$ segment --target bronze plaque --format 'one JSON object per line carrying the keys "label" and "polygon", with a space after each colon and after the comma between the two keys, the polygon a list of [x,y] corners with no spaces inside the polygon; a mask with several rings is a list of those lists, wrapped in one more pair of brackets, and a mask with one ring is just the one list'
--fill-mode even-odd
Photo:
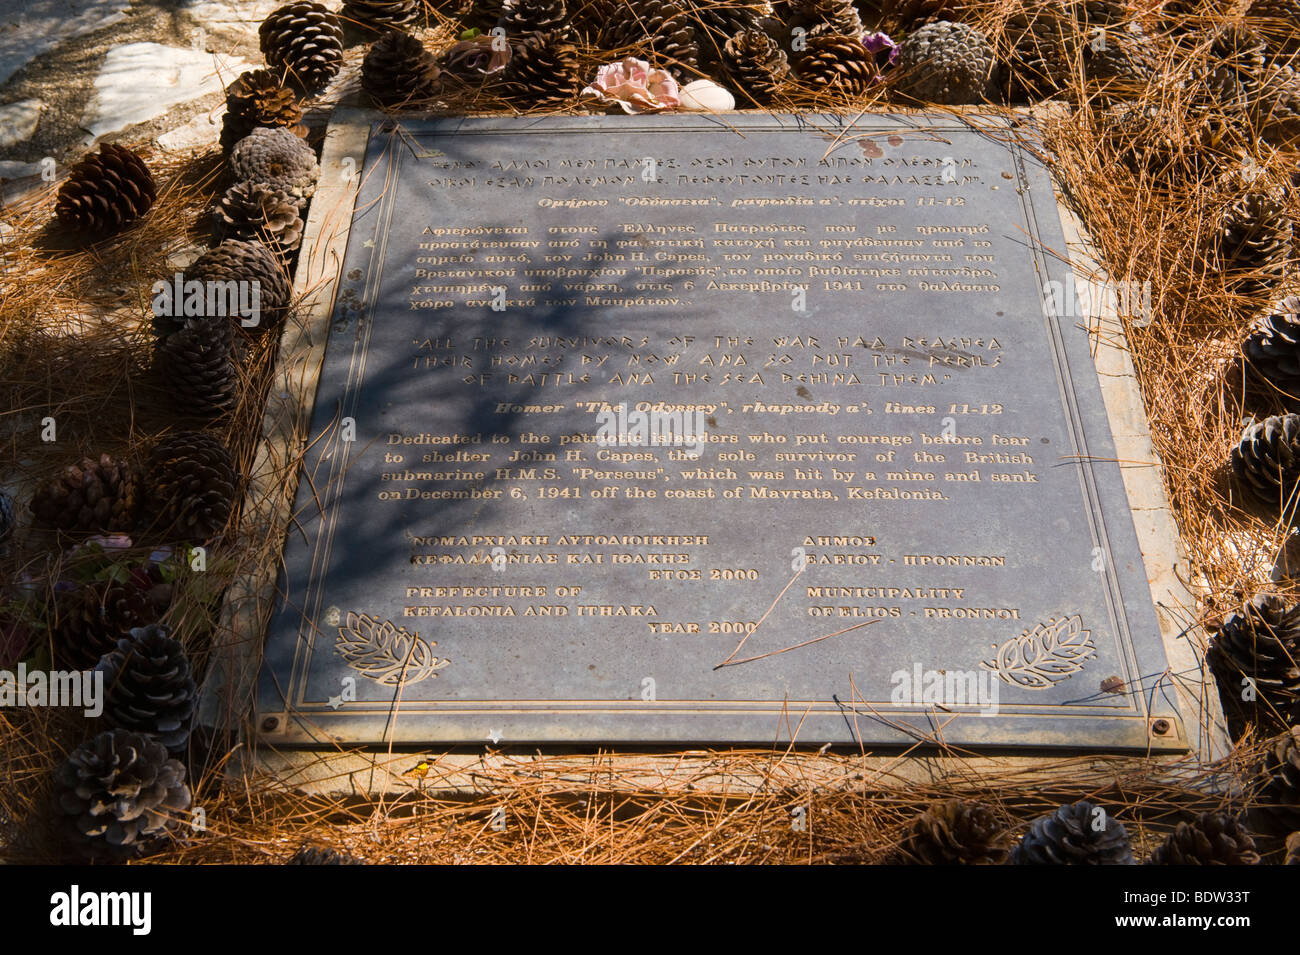
{"label": "bronze plaque", "polygon": [[1086,333],[1061,252],[1063,231],[1047,172],[1009,126],[983,116],[978,130],[947,114],[857,117],[734,114],[726,116],[486,118],[374,124],[315,405],[311,437],[259,688],[258,723],[273,744],[777,743],[903,745],[936,737],[958,746],[1179,751],[1188,745],[1169,692],[1164,649]]}

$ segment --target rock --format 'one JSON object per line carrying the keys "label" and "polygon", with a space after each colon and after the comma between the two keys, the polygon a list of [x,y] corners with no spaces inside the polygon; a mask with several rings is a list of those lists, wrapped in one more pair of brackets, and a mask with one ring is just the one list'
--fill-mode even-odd
{"label": "rock", "polygon": [[21,2],[0,4],[0,85],[33,59],[58,45],[63,41],[118,22],[125,18],[129,0],[21,0]]}
{"label": "rock", "polygon": [[217,111],[200,113],[189,122],[157,137],[157,144],[168,151],[175,151],[208,146],[215,144],[219,141],[225,107],[221,106]]}
{"label": "rock", "polygon": [[735,109],[735,100],[733,95],[723,87],[707,79],[700,79],[687,84],[680,89],[680,111],[717,113],[731,111]]}
{"label": "rock", "polygon": [[38,125],[43,105],[41,100],[32,98],[0,106],[0,149],[23,142],[30,137]]}
{"label": "rock", "polygon": [[247,62],[237,57],[220,57],[198,50],[172,47],[150,42],[138,42],[114,47],[108,53],[94,84],[94,92],[80,124],[96,138],[164,114],[177,104],[223,90],[222,77],[233,78],[250,66]]}
{"label": "rock", "polygon": [[190,0],[183,7],[184,12],[200,24],[202,29],[222,31],[245,32],[256,36],[258,28],[267,15],[283,4],[287,0]]}

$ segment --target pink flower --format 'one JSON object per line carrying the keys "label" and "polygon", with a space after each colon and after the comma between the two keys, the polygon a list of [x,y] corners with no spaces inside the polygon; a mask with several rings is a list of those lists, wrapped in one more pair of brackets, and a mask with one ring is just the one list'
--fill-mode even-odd
{"label": "pink flower", "polygon": [[628,113],[648,113],[674,109],[680,105],[678,84],[665,70],[651,68],[647,62],[633,57],[626,57],[622,61],[606,65],[600,68],[594,81],[582,91],[584,96],[590,96],[605,104],[616,104]]}

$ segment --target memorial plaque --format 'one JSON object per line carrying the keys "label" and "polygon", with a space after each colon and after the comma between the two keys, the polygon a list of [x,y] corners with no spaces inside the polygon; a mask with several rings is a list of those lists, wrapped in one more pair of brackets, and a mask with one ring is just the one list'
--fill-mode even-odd
{"label": "memorial plaque", "polygon": [[981,116],[979,130],[948,114],[864,117],[743,115],[375,121],[365,158],[258,695],[257,723],[271,744],[774,743],[902,745],[933,738],[958,746],[1178,751],[1189,744],[1169,691],[1165,651],[1086,333],[1065,263],[1063,228],[1047,172],[1008,124]]}

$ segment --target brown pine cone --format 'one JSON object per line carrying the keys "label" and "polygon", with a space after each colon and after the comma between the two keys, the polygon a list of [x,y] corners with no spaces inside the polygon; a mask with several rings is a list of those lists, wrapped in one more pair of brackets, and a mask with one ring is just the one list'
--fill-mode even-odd
{"label": "brown pine cone", "polygon": [[683,0],[616,0],[610,7],[597,43],[606,52],[636,56],[666,70],[679,79],[692,74],[699,62],[699,51],[691,15]]}
{"label": "brown pine cone", "polygon": [[[240,295],[239,308],[231,308],[229,301],[225,310],[217,313],[228,315],[237,314],[242,327],[256,332],[275,328],[284,317],[291,299],[291,291],[283,265],[271,251],[260,242],[227,239],[217,247],[206,252],[186,270],[186,280],[196,279],[205,283],[221,283],[221,287],[228,288],[231,282],[247,284],[237,285]],[[256,292],[257,313],[245,309],[243,304],[252,302],[254,288]]]}
{"label": "brown pine cone", "polygon": [[874,57],[858,37],[827,34],[809,37],[804,51],[798,54],[795,63],[795,70],[800,80],[818,92],[832,91],[852,96],[861,95],[879,80],[878,67]]}
{"label": "brown pine cone", "polygon": [[180,432],[160,440],[149,456],[147,468],[152,483],[149,504],[148,531],[164,540],[200,543],[210,540],[224,530],[234,508],[237,479],[229,452],[217,437],[201,432]]}
{"label": "brown pine cone", "polygon": [[55,209],[58,220],[69,229],[94,235],[109,235],[141,217],[150,209],[156,198],[156,186],[152,175],[142,159],[128,148],[109,143],[101,145],[99,152],[85,157],[72,170],[58,192]]}
{"label": "brown pine cone", "polygon": [[260,48],[268,64],[277,75],[298,88],[310,92],[323,89],[338,72],[343,58],[343,35],[337,16],[322,5],[311,0],[300,0],[277,8],[264,20],[259,29]]}
{"label": "brown pine cone", "polygon": [[1300,401],[1300,296],[1287,296],[1270,310],[1252,323],[1249,335],[1241,346],[1247,375],[1253,380],[1280,391],[1285,400]]}
{"label": "brown pine cone", "polygon": [[932,20],[956,20],[972,6],[971,0],[884,0],[883,6],[885,21],[892,28],[910,29]]}
{"label": "brown pine cone", "polygon": [[237,182],[250,180],[279,188],[298,198],[309,198],[314,192],[319,175],[319,169],[314,152],[307,144],[284,128],[257,128],[235,144],[231,151],[229,165],[233,179]]}
{"label": "brown pine cone", "polygon": [[822,34],[852,37],[860,37],[864,31],[864,25],[852,0],[793,0],[788,21],[790,29],[802,28],[808,35],[815,31]]}
{"label": "brown pine cone", "polygon": [[790,68],[786,54],[766,33],[756,29],[751,29],[736,34],[726,42],[722,54],[723,66],[737,92],[760,105],[769,103],[789,76]]}
{"label": "brown pine cone", "polygon": [[376,105],[392,109],[416,109],[430,105],[441,89],[437,59],[425,49],[418,39],[407,34],[393,31],[384,35],[371,46],[362,62],[361,85]]}
{"label": "brown pine cone", "polygon": [[1206,661],[1216,680],[1234,738],[1240,737],[1250,723],[1282,729],[1300,717],[1300,606],[1291,605],[1276,595],[1260,594],[1248,601],[1240,611],[1229,615],[1211,641],[1206,654]]}
{"label": "brown pine cone", "polygon": [[946,105],[973,104],[985,99],[989,93],[995,64],[993,47],[985,34],[967,24],[944,21],[933,21],[910,33],[900,45],[898,62],[899,90],[916,99]]}
{"label": "brown pine cone", "polygon": [[183,811],[190,807],[191,793],[185,782],[185,765],[169,756],[164,745],[143,735],[116,729],[99,735],[76,748],[56,773],[54,795],[70,846],[79,853],[93,859],[124,861],[153,849],[170,830],[179,829],[188,820]]}
{"label": "brown pine cone", "polygon": [[1016,865],[1135,865],[1135,861],[1126,827],[1111,815],[1089,801],[1080,800],[1037,818],[1012,852],[1009,861]]}
{"label": "brown pine cone", "polygon": [[1032,102],[1053,96],[1068,88],[1071,75],[1070,65],[1071,61],[1070,48],[1077,45],[1072,27],[1066,25],[1059,15],[1053,15],[1052,8],[1035,4],[1012,16],[1007,23],[1006,32],[1010,49],[1007,56],[1006,83],[1009,98],[1015,101],[1023,100]]}
{"label": "brown pine cone", "polygon": [[576,33],[572,26],[563,0],[506,0],[495,26],[503,30],[507,39],[521,41],[535,33],[558,34],[563,40],[576,41]]}
{"label": "brown pine cone", "polygon": [[1207,55],[1207,62],[1198,66],[1195,71],[1199,80],[1208,90],[1210,100],[1204,105],[1231,113],[1248,113],[1254,110],[1264,91],[1263,86],[1267,58],[1265,43],[1261,37],[1242,23],[1230,21],[1219,26],[1214,33]]}
{"label": "brown pine cone", "polygon": [[156,622],[166,607],[155,598],[154,588],[146,586],[134,575],[122,581],[97,581],[86,584],[76,590],[57,594],[52,604],[54,615],[51,627],[53,657],[59,666],[77,670],[92,670],[103,655],[111,651],[119,640],[135,628]]}
{"label": "brown pine cone", "polygon": [[1294,149],[1300,145],[1300,72],[1288,65],[1278,64],[1267,68],[1264,75],[1261,94],[1254,105],[1253,122],[1268,143],[1283,149]]}
{"label": "brown pine cone", "polygon": [[1208,812],[1203,814],[1193,823],[1182,822],[1153,853],[1148,864],[1153,865],[1256,865],[1261,861],[1252,836],[1235,818],[1222,813]]}
{"label": "brown pine cone", "polygon": [[235,143],[247,136],[253,129],[261,127],[283,127],[299,138],[307,136],[307,128],[301,123],[302,111],[295,93],[280,84],[274,74],[267,70],[257,70],[243,73],[226,88],[227,110],[223,118],[221,147],[227,154]]}
{"label": "brown pine cone", "polygon": [[89,534],[130,532],[135,525],[141,499],[141,483],[139,474],[134,465],[126,460],[119,461],[106,454],[101,454],[98,459],[83,458],[79,463],[66,467],[60,475],[40,487],[33,496],[29,507],[38,525],[71,534]]}
{"label": "brown pine cone", "polygon": [[714,64],[722,61],[726,44],[738,34],[750,31],[762,31],[762,20],[771,17],[771,5],[765,2],[752,4],[730,0],[699,0],[690,12],[694,29],[700,64]]}
{"label": "brown pine cone", "polygon": [[414,25],[421,12],[421,4],[416,0],[345,0],[340,11],[340,16],[342,20],[379,32],[404,29]]}
{"label": "brown pine cone", "polygon": [[1135,24],[1101,30],[1080,48],[1088,91],[1104,102],[1141,98],[1161,70],[1163,56],[1160,44]]}
{"label": "brown pine cone", "polygon": [[999,821],[994,811],[984,804],[958,799],[953,799],[933,805],[916,818],[900,846],[901,855],[908,863],[928,865],[1001,865],[1007,860],[1013,841],[1011,834]]}
{"label": "brown pine cone", "polygon": [[237,403],[239,378],[234,349],[234,324],[225,318],[200,318],[186,321],[182,327],[159,342],[155,358],[162,380],[178,409],[184,413],[205,417],[215,416],[231,409]]}
{"label": "brown pine cone", "polygon": [[301,243],[304,224],[301,217],[302,201],[277,187],[252,181],[246,181],[230,187],[223,196],[215,214],[217,229],[220,237],[260,242],[271,251],[283,258],[297,249]]}
{"label": "brown pine cone", "polygon": [[1246,186],[1247,191],[1226,207],[1220,217],[1216,251],[1216,262],[1229,278],[1234,291],[1243,294],[1252,294],[1273,288],[1284,278],[1292,251],[1293,226],[1287,214],[1285,199],[1281,193],[1271,189]]}
{"label": "brown pine cone", "polygon": [[1270,741],[1261,770],[1265,782],[1249,815],[1252,828],[1256,834],[1269,838],[1280,839],[1293,832],[1300,830],[1300,726],[1293,726],[1284,734]]}
{"label": "brown pine cone", "polygon": [[506,94],[513,101],[527,106],[543,108],[560,106],[572,100],[580,88],[580,63],[576,47],[554,35],[534,34],[523,43],[515,46],[503,76]]}
{"label": "brown pine cone", "polygon": [[1246,11],[1246,23],[1266,40],[1271,55],[1278,59],[1300,52],[1300,0],[1253,0]]}
{"label": "brown pine cone", "polygon": [[349,853],[336,850],[330,847],[304,844],[289,858],[285,861],[284,865],[366,865],[363,860]]}
{"label": "brown pine cone", "polygon": [[107,726],[137,732],[159,741],[173,754],[182,752],[190,736],[191,721],[197,702],[197,689],[189,659],[180,643],[171,637],[167,628],[158,623],[134,629],[100,660],[95,668],[104,674],[105,697],[103,717]]}

